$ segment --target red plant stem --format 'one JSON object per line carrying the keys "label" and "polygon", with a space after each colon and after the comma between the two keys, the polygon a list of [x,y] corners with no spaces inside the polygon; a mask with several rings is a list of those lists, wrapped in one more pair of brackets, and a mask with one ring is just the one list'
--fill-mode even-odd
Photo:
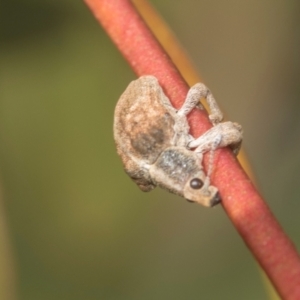
{"label": "red plant stem", "polygon": [[[215,155],[215,171],[212,177],[212,181],[219,189],[222,199],[223,206],[232,222],[255,257],[283,299],[293,300],[300,299],[300,261],[297,251],[272,214],[260,195],[235,158],[228,149],[218,149]],[[173,104],[177,108],[181,106],[189,88],[167,55],[163,50],[138,14],[131,2],[127,0],[84,0],[92,12],[132,67],[138,76],[151,74],[157,77],[161,85]],[[200,111],[196,110],[190,114],[189,119],[192,134],[197,137],[212,126],[206,115]]]}

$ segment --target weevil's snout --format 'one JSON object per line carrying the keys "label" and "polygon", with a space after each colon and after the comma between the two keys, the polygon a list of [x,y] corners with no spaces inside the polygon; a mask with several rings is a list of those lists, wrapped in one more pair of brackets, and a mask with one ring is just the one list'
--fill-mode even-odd
{"label": "weevil's snout", "polygon": [[220,195],[219,192],[217,192],[214,197],[210,200],[210,206],[212,207],[220,203],[221,203],[222,200]]}
{"label": "weevil's snout", "polygon": [[[187,182],[184,188],[183,195],[189,202],[196,202],[204,206],[208,207],[212,207],[216,205],[221,202],[221,198],[216,187],[212,186],[206,186],[203,184],[203,180],[199,178],[193,178]],[[202,182],[202,186],[200,183]]]}

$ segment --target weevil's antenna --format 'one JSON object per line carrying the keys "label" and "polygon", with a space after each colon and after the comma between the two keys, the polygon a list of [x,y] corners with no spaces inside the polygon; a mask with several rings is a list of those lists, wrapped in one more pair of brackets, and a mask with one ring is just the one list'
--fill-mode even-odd
{"label": "weevil's antenna", "polygon": [[210,177],[212,173],[213,169],[214,156],[215,152],[215,151],[218,147],[221,141],[221,136],[217,136],[217,137],[213,142],[211,146],[211,148],[209,152],[209,157],[208,168],[205,181],[204,184],[205,187],[208,187],[210,184]]}

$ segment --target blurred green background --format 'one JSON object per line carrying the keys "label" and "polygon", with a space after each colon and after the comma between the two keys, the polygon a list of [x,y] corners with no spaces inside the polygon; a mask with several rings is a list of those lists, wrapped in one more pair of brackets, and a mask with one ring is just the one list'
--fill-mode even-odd
{"label": "blurred green background", "polygon": [[[0,299],[11,299],[34,300],[154,299],[266,299],[267,295],[257,265],[221,208],[208,209],[188,203],[180,198],[158,189],[150,193],[142,193],[125,174],[114,146],[112,128],[114,106],[120,94],[135,76],[82,1],[1,0],[1,22],[0,141],[0,168],[2,192],[0,222]],[[264,0],[227,1],[213,0],[192,1],[152,0],[153,4],[171,26],[229,118],[242,124],[244,129],[244,145],[256,174],[260,188],[273,212],[296,245],[300,246],[299,194],[300,190],[300,108],[299,99],[300,47],[299,0],[282,1]]]}

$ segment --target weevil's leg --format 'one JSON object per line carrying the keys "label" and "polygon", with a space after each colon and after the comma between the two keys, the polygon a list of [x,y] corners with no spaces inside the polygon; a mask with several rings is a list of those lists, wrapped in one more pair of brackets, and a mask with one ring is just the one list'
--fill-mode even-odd
{"label": "weevil's leg", "polygon": [[193,149],[197,152],[206,153],[204,152],[210,151],[215,143],[215,141],[219,141],[217,148],[223,147],[230,146],[236,155],[240,148],[242,140],[242,128],[239,124],[232,122],[226,122],[220,123],[208,130],[204,134],[190,142],[188,145],[189,148]]}
{"label": "weevil's leg", "polygon": [[223,115],[217,103],[209,89],[202,83],[198,83],[193,86],[190,89],[183,105],[179,110],[178,113],[180,115],[185,115],[185,116],[194,108],[198,105],[199,105],[200,101],[201,98],[205,98],[209,107],[210,111],[209,117],[213,125],[215,125],[221,122],[223,118]]}

